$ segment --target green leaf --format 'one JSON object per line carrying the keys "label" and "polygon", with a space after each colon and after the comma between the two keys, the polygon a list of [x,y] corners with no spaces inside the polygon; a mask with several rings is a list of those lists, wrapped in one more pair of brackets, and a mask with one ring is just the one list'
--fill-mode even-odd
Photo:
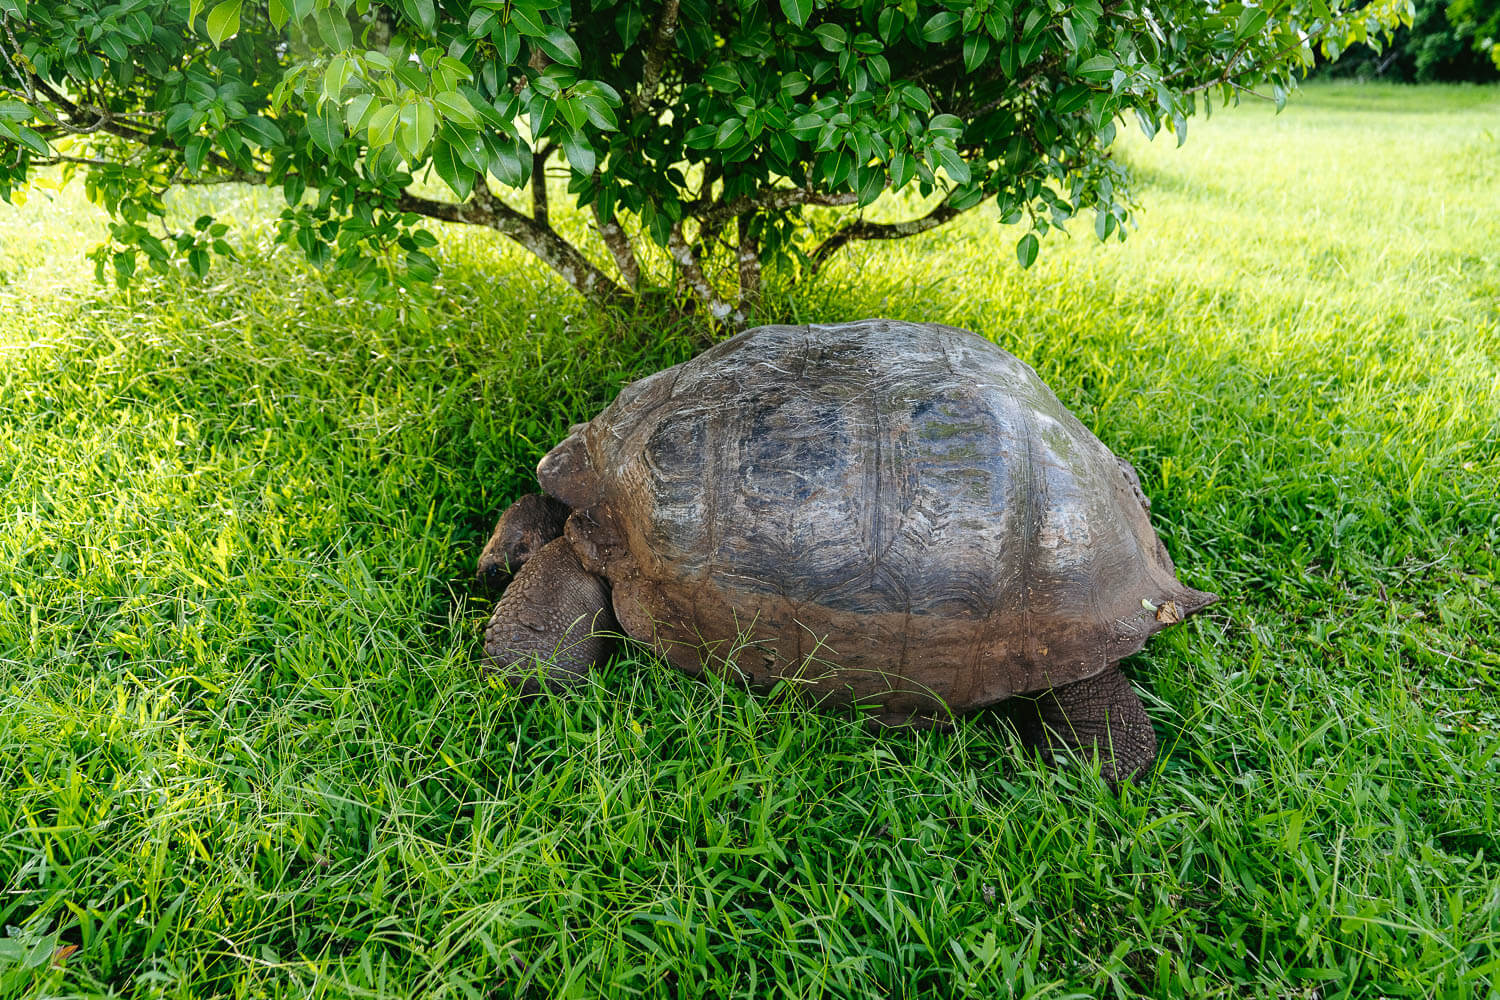
{"label": "green leaf", "polygon": [[684,145],[693,149],[708,149],[712,147],[717,129],[713,124],[700,124],[687,131],[684,136]]}
{"label": "green leaf", "polygon": [[1246,7],[1240,14],[1236,28],[1236,39],[1241,41],[1255,36],[1263,29],[1268,20],[1268,13],[1264,8],[1256,7]]}
{"label": "green leaf", "polygon": [[481,135],[476,132],[461,132],[450,124],[441,130],[445,139],[460,162],[476,173],[482,174],[489,168],[490,154]]}
{"label": "green leaf", "polygon": [[616,131],[618,127],[614,111],[602,98],[591,94],[585,94],[578,98],[587,115],[588,119],[594,126],[602,131]]}
{"label": "green leaf", "polygon": [[491,155],[488,169],[501,183],[514,188],[524,187],[530,174],[532,160],[529,151],[524,151],[516,141],[499,141],[489,145]]}
{"label": "green leaf", "polygon": [[899,189],[905,186],[915,174],[916,166],[914,161],[910,154],[904,151],[895,154],[890,163],[889,167],[893,188]]}
{"label": "green leaf", "polygon": [[113,254],[113,264],[118,283],[123,287],[135,273],[137,265],[137,255],[135,251],[121,251]]}
{"label": "green leaf", "polygon": [[19,139],[25,146],[39,156],[45,157],[51,155],[51,151],[46,142],[39,133],[26,126],[19,126],[17,130]]}
{"label": "green leaf", "polygon": [[1095,229],[1097,238],[1101,241],[1105,241],[1115,228],[1117,221],[1112,213],[1100,210],[1096,215]]}
{"label": "green leaf", "polygon": [[830,155],[821,158],[821,164],[823,168],[823,175],[830,188],[840,189],[849,176],[853,168],[853,158],[847,149],[839,149]]}
{"label": "green leaf", "polygon": [[471,69],[464,63],[450,56],[444,55],[439,60],[437,71],[442,73],[445,79],[449,81],[446,90],[456,86],[458,82],[471,80],[473,76]]}
{"label": "green leaf", "polygon": [[627,49],[631,48],[645,23],[644,13],[635,4],[622,4],[615,20],[615,25],[623,46]]}
{"label": "green leaf", "polygon": [[965,211],[979,204],[985,197],[985,192],[982,185],[971,183],[953,192],[948,199],[949,205],[956,211]]}
{"label": "green leaf", "polygon": [[371,118],[368,126],[367,143],[371,150],[376,150],[390,143],[394,137],[397,125],[398,106],[394,105],[387,105],[377,109]]}
{"label": "green leaf", "polygon": [[563,120],[572,130],[577,131],[581,130],[588,119],[586,110],[581,101],[572,97],[564,97],[557,100],[557,107],[558,113]]}
{"label": "green leaf", "polygon": [[928,125],[929,131],[939,136],[950,138],[956,140],[960,137],[963,131],[963,121],[955,115],[945,113],[935,116]]}
{"label": "green leaf", "polygon": [[922,37],[930,43],[939,44],[947,41],[957,36],[961,26],[961,15],[952,11],[945,10],[934,14],[926,21],[921,30]]}
{"label": "green leaf", "polygon": [[460,160],[451,146],[445,141],[439,141],[433,151],[433,165],[440,178],[452,189],[460,201],[466,200],[473,189],[476,174]]}
{"label": "green leaf", "polygon": [[217,47],[239,31],[242,0],[225,0],[213,8],[208,15],[206,23],[207,34]]}
{"label": "green leaf", "polygon": [[788,20],[798,27],[803,27],[811,16],[814,7],[813,0],[781,0],[781,9]]}
{"label": "green leaf", "polygon": [[420,250],[409,250],[406,256],[407,269],[418,280],[429,281],[436,277],[439,270],[435,261],[428,255]]}
{"label": "green leaf", "polygon": [[1039,240],[1035,233],[1028,233],[1018,241],[1016,248],[1016,255],[1023,269],[1028,269],[1036,260],[1039,250]]}
{"label": "green leaf", "polygon": [[239,121],[240,129],[252,139],[263,149],[268,149],[280,145],[285,141],[282,132],[276,123],[262,116],[249,116]]}
{"label": "green leaf", "polygon": [[966,184],[970,178],[970,168],[953,147],[946,144],[934,145],[932,152],[939,165],[941,165],[955,184]]}
{"label": "green leaf", "polygon": [[467,128],[476,128],[479,123],[476,111],[464,95],[456,91],[444,91],[433,98],[434,104],[447,120]]}
{"label": "green leaf", "polygon": [[586,175],[592,174],[597,164],[596,154],[586,138],[579,133],[570,133],[562,138],[562,144],[565,155],[571,167],[579,173]]}
{"label": "green leaf", "polygon": [[504,23],[497,30],[497,35],[494,40],[502,59],[503,64],[507,66],[514,64],[518,58],[521,41],[520,32],[514,24]]}
{"label": "green leaf", "polygon": [[345,136],[342,116],[336,106],[328,103],[308,115],[307,122],[308,133],[314,144],[325,153],[332,155],[342,143]]}
{"label": "green leaf", "polygon": [[825,124],[825,120],[822,116],[815,114],[806,114],[794,119],[789,126],[789,130],[796,139],[804,141],[810,141],[814,139]]}
{"label": "green leaf", "polygon": [[548,29],[534,3],[529,3],[517,1],[512,5],[509,22],[517,28],[523,35],[534,38],[544,36]]}
{"label": "green leaf", "polygon": [[243,140],[236,128],[225,128],[219,133],[218,138],[220,144],[231,161],[243,166],[246,161]]}
{"label": "green leaf", "polygon": [[128,62],[130,58],[129,50],[119,35],[115,34],[105,34],[99,40],[100,47],[112,61],[122,63]]}
{"label": "green leaf", "polygon": [[1149,113],[1145,110],[1138,107],[1136,111],[1137,120],[1143,132],[1148,140],[1153,139],[1159,129],[1159,121],[1153,111]]}
{"label": "green leaf", "polygon": [[814,29],[813,34],[819,39],[820,43],[825,50],[831,52],[841,51],[846,45],[849,37],[843,28],[835,24],[825,23]]}
{"label": "green leaf", "polygon": [[268,16],[273,26],[278,29],[284,28],[291,16],[291,9],[287,4],[286,0],[268,0]]}
{"label": "green leaf", "polygon": [[315,8],[315,25],[319,36],[328,47],[337,50],[347,49],[353,45],[353,32],[346,13],[343,8],[329,6]]}
{"label": "green leaf", "polygon": [[577,44],[562,28],[548,25],[544,34],[536,39],[543,51],[556,62],[566,66],[575,67],[581,65],[581,53]]}
{"label": "green leaf", "polygon": [[424,155],[437,127],[437,116],[432,105],[424,99],[406,106],[401,112],[400,146],[409,161],[416,161]]}
{"label": "green leaf", "polygon": [[336,55],[329,63],[324,72],[321,91],[323,96],[326,100],[336,101],[340,100],[342,93],[348,82],[352,78],[355,67],[350,59],[342,55]]}
{"label": "green leaf", "polygon": [[603,81],[584,81],[577,86],[580,91],[596,91],[606,104],[612,107],[620,107],[623,103],[623,99],[617,90]]}
{"label": "green leaf", "polygon": [[1077,67],[1078,74],[1090,79],[1103,80],[1108,79],[1113,73],[1116,63],[1112,57],[1104,55],[1096,55],[1086,60]]}
{"label": "green leaf", "polygon": [[498,12],[492,8],[484,7],[475,7],[470,16],[466,26],[467,32],[471,37],[481,38],[490,34],[499,16]]}
{"label": "green leaf", "polygon": [[730,149],[737,145],[745,136],[743,120],[737,117],[731,117],[719,124],[715,138],[714,147],[722,150]]}
{"label": "green leaf", "polygon": [[1088,103],[1091,93],[1090,89],[1086,86],[1081,84],[1075,84],[1063,88],[1057,94],[1054,101],[1054,107],[1059,114],[1068,114],[1078,110]]}
{"label": "green leaf", "polygon": [[976,33],[965,36],[963,44],[963,58],[966,71],[971,73],[982,64],[989,54],[991,43],[989,37],[983,34]]}
{"label": "green leaf", "polygon": [[184,161],[190,174],[195,175],[200,174],[209,149],[209,141],[207,137],[200,135],[195,135],[188,139],[184,146]]}
{"label": "green leaf", "polygon": [[356,134],[363,128],[367,126],[375,100],[373,95],[366,93],[360,93],[353,96],[344,110],[344,121],[347,125],[349,134]]}
{"label": "green leaf", "polygon": [[1072,19],[1064,16],[1061,21],[1061,29],[1068,48],[1075,51],[1079,49],[1079,45]]}
{"label": "green leaf", "polygon": [[720,92],[733,93],[741,90],[741,79],[733,63],[727,62],[718,62],[708,68],[702,78],[704,83],[714,90]]}
{"label": "green leaf", "polygon": [[434,0],[406,0],[408,13],[421,27],[425,34],[431,34],[436,26],[436,11]]}
{"label": "green leaf", "polygon": [[205,250],[195,248],[189,252],[188,257],[190,267],[196,276],[201,279],[205,277],[210,269],[211,255]]}

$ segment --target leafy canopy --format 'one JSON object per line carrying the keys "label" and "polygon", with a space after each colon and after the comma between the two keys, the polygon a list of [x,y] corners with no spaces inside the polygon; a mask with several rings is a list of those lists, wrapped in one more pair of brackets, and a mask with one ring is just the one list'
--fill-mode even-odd
{"label": "leafy canopy", "polygon": [[1447,11],[1450,20],[1456,28],[1473,40],[1475,50],[1490,57],[1496,67],[1500,69],[1500,0],[1452,0]]}
{"label": "leafy canopy", "polygon": [[[1386,33],[1410,13],[1408,0],[1271,0],[1258,4],[1185,0],[738,0],[1,0],[0,195],[13,197],[38,165],[63,163],[117,219],[95,259],[126,281],[141,257],[160,270],[180,256],[199,274],[230,247],[208,216],[187,232],[165,230],[163,194],[172,184],[241,181],[279,186],[287,199],[277,232],[317,262],[349,267],[372,281],[433,274],[424,217],[490,226],[521,242],[593,299],[622,300],[641,284],[640,244],[667,248],[682,292],[737,320],[758,291],[762,260],[796,260],[812,268],[849,240],[909,236],[991,200],[1007,221],[1030,221],[1015,250],[1024,266],[1038,255],[1038,235],[1088,211],[1099,239],[1122,233],[1129,209],[1127,172],[1108,153],[1121,120],[1185,139],[1189,116],[1254,89],[1281,105],[1321,45],[1326,53]],[[596,221],[612,260],[594,260],[551,228],[542,174],[550,164]],[[801,216],[806,205],[867,206],[883,193],[912,187],[928,200],[908,222],[876,224],[857,217],[814,234]],[[728,250],[737,264],[738,294],[709,266]],[[426,174],[442,180],[444,198],[413,188]]]}

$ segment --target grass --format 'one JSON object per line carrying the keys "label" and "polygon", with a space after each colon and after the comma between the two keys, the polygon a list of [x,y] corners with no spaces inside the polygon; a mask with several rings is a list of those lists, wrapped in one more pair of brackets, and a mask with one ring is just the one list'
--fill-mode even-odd
{"label": "grass", "polygon": [[257,997],[1130,997],[1500,997],[1500,212],[1500,92],[1319,85],[1278,117],[1254,104],[1199,124],[1185,149],[1131,138],[1122,150],[1144,180],[1140,228],[1123,246],[1052,237],[1027,273],[990,217],[849,256],[780,310],[803,321],[885,315],[971,326],[1031,362],[1099,437],[1137,465],[1183,579],[1225,600],[1126,663],[1158,727],[1163,757],[1145,784],[1113,793],[1085,768],[1041,769],[985,714],[950,734],[871,736],[854,719],[679,676],[629,647],[582,697],[524,705],[471,667],[485,604],[467,580],[487,529],[551,444],[629,381],[692,353],[678,333],[623,337],[524,258],[483,233],[447,232],[438,309],[427,324],[366,301],[256,236],[262,194],[216,195],[245,224],[246,260],[199,284],[172,275],[123,294],[96,286],[82,257],[99,219],[74,190],[0,215],[0,793],[0,996]]}

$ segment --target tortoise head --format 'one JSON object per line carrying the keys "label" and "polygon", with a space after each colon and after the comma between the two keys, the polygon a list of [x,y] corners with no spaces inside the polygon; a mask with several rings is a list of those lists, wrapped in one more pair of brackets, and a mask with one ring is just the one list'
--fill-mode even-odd
{"label": "tortoise head", "polygon": [[571,508],[588,510],[599,501],[599,478],[595,469],[586,440],[589,428],[588,424],[574,426],[572,433],[543,457],[537,468],[537,480],[547,494],[562,501]]}

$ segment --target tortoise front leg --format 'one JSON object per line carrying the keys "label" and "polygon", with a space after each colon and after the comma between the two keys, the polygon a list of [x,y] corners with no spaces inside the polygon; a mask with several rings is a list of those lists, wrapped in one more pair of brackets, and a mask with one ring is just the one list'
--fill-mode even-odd
{"label": "tortoise front leg", "polygon": [[486,627],[484,645],[488,665],[519,684],[523,694],[537,694],[544,688],[558,692],[580,684],[594,666],[608,655],[611,633],[618,631],[605,581],[584,569],[566,538],[559,538],[547,543],[520,570],[497,605]]}
{"label": "tortoise front leg", "polygon": [[522,496],[502,514],[478,561],[477,576],[485,583],[497,585],[516,572],[548,542],[561,536],[570,511],[562,502],[544,494],[537,493]]}
{"label": "tortoise front leg", "polygon": [[1024,742],[1041,750],[1044,758],[1050,760],[1051,751],[1064,748],[1098,752],[1103,776],[1112,783],[1139,778],[1155,761],[1157,744],[1153,728],[1137,695],[1117,666],[1111,666],[1099,675],[1067,685],[1056,687],[1036,696],[1013,698],[1011,714]]}

